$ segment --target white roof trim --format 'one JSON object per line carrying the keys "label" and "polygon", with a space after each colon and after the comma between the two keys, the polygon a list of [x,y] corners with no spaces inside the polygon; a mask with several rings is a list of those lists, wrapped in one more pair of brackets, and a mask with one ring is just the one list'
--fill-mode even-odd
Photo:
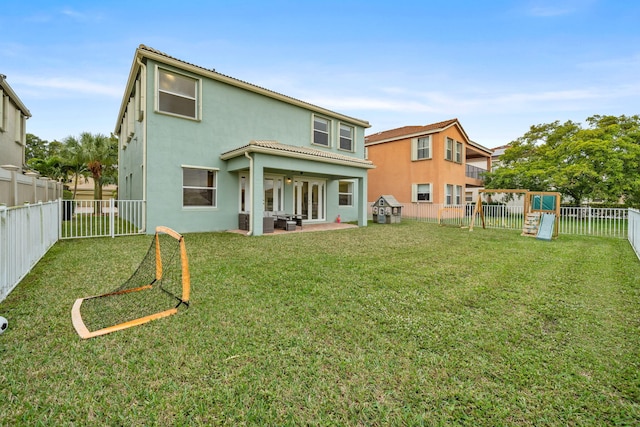
{"label": "white roof trim", "polygon": [[221,154],[220,159],[225,160],[240,156],[243,156],[245,152],[249,152],[260,153],[306,160],[370,169],[375,167],[371,161],[307,147],[289,145],[280,143],[276,141],[253,140],[247,145]]}

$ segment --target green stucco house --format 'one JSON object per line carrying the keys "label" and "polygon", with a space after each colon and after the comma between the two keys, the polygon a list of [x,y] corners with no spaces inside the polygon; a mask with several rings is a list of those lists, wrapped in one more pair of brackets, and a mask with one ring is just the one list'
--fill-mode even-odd
{"label": "green stucco house", "polygon": [[154,230],[157,225],[165,225],[179,232],[202,232],[238,229],[240,217],[248,218],[249,233],[257,236],[268,230],[264,218],[276,212],[294,215],[305,224],[332,222],[339,216],[342,221],[356,221],[361,227],[367,224],[367,171],[374,166],[365,158],[364,130],[370,126],[368,122],[334,112],[178,59],[141,44],[136,50],[114,133],[119,136],[119,183],[118,198],[122,200],[146,200],[144,218],[147,230]]}

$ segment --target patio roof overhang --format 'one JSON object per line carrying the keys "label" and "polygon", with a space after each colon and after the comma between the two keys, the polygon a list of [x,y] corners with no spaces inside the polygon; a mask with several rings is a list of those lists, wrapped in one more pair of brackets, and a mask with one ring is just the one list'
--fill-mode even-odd
{"label": "patio roof overhang", "polygon": [[244,153],[259,153],[305,160],[308,160],[338,165],[355,167],[365,169],[371,169],[375,167],[371,161],[308,147],[294,146],[280,143],[276,141],[260,140],[252,140],[249,144],[221,154],[220,158],[223,160],[229,160],[246,154]]}

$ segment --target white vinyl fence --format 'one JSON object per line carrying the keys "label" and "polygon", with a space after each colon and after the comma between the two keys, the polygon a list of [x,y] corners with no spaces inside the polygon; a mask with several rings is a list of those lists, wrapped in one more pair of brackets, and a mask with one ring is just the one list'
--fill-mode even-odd
{"label": "white vinyl fence", "polygon": [[140,200],[61,200],[60,205],[60,210],[62,221],[60,221],[60,239],[96,237],[112,237],[145,233],[145,227],[144,216],[145,202]]}
{"label": "white vinyl fence", "polygon": [[30,204],[10,208],[0,205],[0,302],[4,300],[57,240],[82,237],[117,236],[145,233],[144,214],[145,205],[143,201],[112,201],[68,201],[58,200],[44,203]]}
{"label": "white vinyl fence", "polygon": [[[559,223],[559,234],[567,234],[622,238],[627,238],[628,234],[627,230],[629,222],[628,215],[631,210],[624,208],[600,208],[588,207],[561,207],[561,213]],[[448,205],[421,203],[410,203],[402,206],[402,217],[427,222],[464,227],[470,226],[476,204],[456,205]],[[482,204],[486,228],[495,228],[519,230],[523,228],[523,205],[495,204]],[[483,227],[479,215],[475,220],[474,227]],[[371,207],[369,207],[369,213],[371,218]]]}
{"label": "white vinyl fence", "polygon": [[629,218],[628,235],[628,239],[634,250],[640,260],[640,210],[633,209],[629,209]]}
{"label": "white vinyl fence", "polygon": [[4,300],[20,281],[43,256],[58,239],[59,211],[59,205],[57,201],[8,208],[0,205],[0,301]]}

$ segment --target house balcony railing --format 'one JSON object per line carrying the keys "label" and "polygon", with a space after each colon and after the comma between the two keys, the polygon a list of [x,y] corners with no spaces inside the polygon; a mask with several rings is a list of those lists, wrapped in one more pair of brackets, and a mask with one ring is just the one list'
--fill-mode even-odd
{"label": "house balcony railing", "polygon": [[472,165],[466,164],[465,175],[467,177],[480,180],[484,180],[484,174],[488,171],[485,169],[483,169]]}

